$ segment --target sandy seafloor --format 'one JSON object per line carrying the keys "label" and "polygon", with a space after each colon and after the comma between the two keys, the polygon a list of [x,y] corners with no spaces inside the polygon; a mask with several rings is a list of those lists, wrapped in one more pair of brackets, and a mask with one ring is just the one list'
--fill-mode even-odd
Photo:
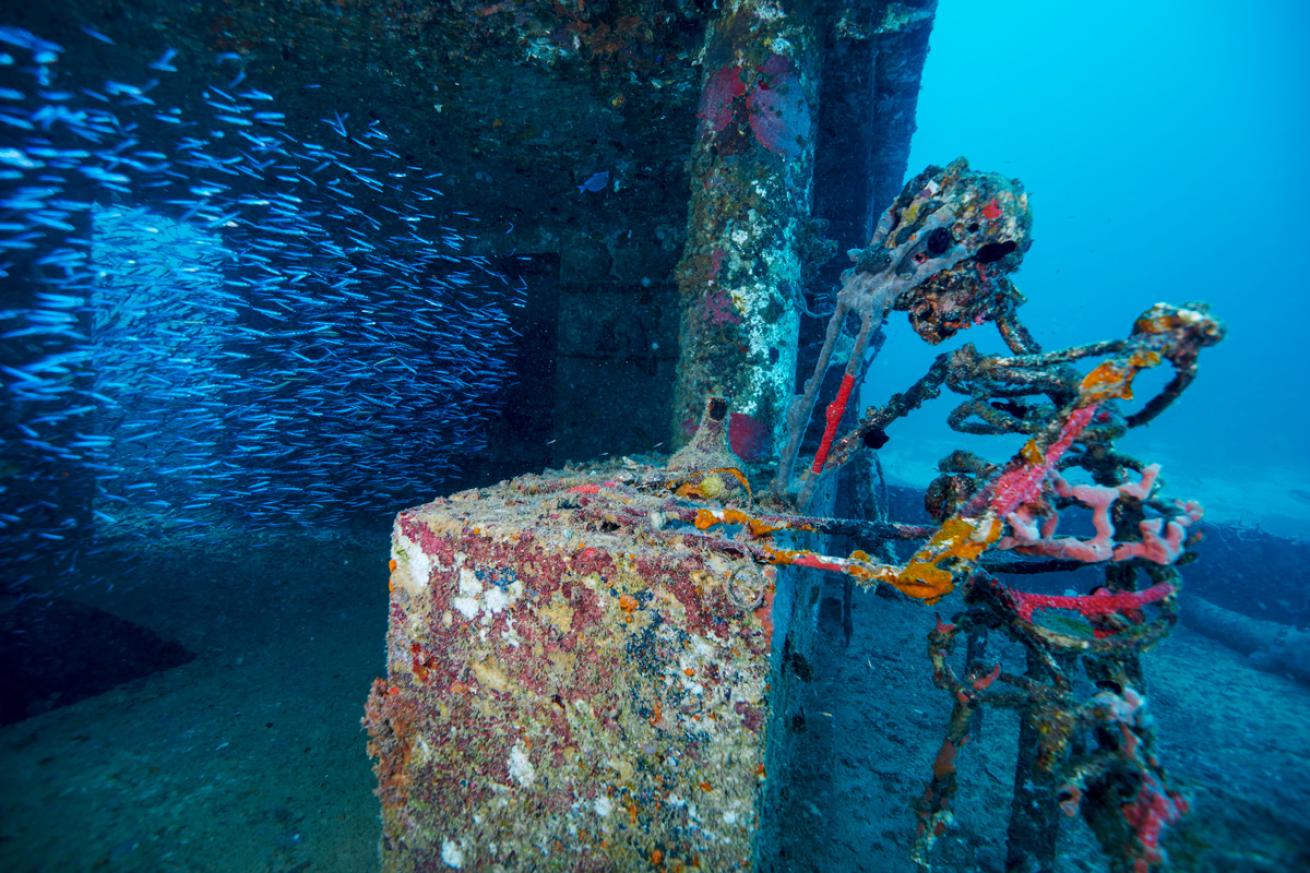
{"label": "sandy seafloor", "polygon": [[[254,873],[261,871],[367,871],[377,869],[378,809],[360,719],[369,683],[384,670],[387,539],[383,533],[346,540],[306,537],[212,544],[208,550],[156,548],[109,592],[86,586],[72,596],[141,623],[197,652],[190,663],[0,729],[0,869],[8,871],[178,871]],[[933,609],[857,593],[851,643],[829,636],[812,658],[813,676],[802,691],[808,729],[790,779],[783,869],[802,871],[912,871],[907,852],[915,822],[908,805],[924,786],[950,709],[946,694],[931,687],[925,640]],[[1194,802],[1193,816],[1169,838],[1176,870],[1310,870],[1310,688],[1251,668],[1234,652],[1181,626],[1146,659],[1164,761]],[[981,741],[962,751],[957,826],[937,845],[937,870],[1001,870],[1016,729],[1013,714],[988,712]],[[1066,829],[1062,870],[1104,870],[1081,823]]]}
{"label": "sandy seafloor", "polygon": [[[815,735],[808,750],[799,755],[792,775],[792,827],[782,840],[788,871],[916,871],[908,856],[915,822],[908,805],[925,787],[950,711],[948,694],[932,687],[926,643],[934,611],[909,603],[856,594],[852,640],[847,648],[838,634],[828,635],[811,661],[815,674],[804,694],[807,734]],[[1193,805],[1193,814],[1165,838],[1173,869],[1193,871],[1310,871],[1310,763],[1310,689],[1290,679],[1254,670],[1240,654],[1182,626],[1145,657],[1150,707],[1158,725],[1158,751],[1175,785],[1183,787]],[[934,849],[935,870],[1002,871],[1019,720],[1012,711],[987,709],[980,740],[966,745],[959,754],[960,787],[955,800],[956,822]],[[1096,871],[1107,869],[1091,834],[1080,820],[1068,820],[1061,837],[1059,870]],[[989,657],[1006,657],[1012,671],[1021,664],[993,634]]]}
{"label": "sandy seafloor", "polygon": [[83,590],[74,595],[181,642],[199,656],[183,666],[119,686],[104,694],[0,729],[0,869],[11,871],[311,871],[366,871],[376,869],[379,814],[360,721],[369,684],[384,669],[388,544],[385,529],[372,538],[346,541],[298,537],[252,543],[228,542],[225,556],[196,549],[158,549],[110,592]]}

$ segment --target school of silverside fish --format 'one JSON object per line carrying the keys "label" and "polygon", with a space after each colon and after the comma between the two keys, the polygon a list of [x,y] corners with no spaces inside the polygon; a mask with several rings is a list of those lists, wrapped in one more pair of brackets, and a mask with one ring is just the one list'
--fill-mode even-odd
{"label": "school of silverside fish", "polygon": [[[317,142],[291,135],[272,95],[251,85],[237,54],[217,55],[169,84],[181,60],[171,48],[155,60],[140,59],[142,82],[82,82],[69,75],[68,49],[19,28],[0,26],[0,378],[4,455],[0,470],[0,536],[33,567],[32,556],[82,554],[99,543],[146,537],[205,538],[224,523],[254,529],[341,523],[425,501],[484,444],[484,425],[513,374],[511,307],[523,305],[526,288],[465,249],[475,216],[442,207],[436,174],[392,150],[379,122],[357,123],[342,113],[324,119]],[[86,482],[80,515],[53,495],[71,479]],[[87,42],[78,52],[109,48],[113,39],[84,27]],[[196,100],[185,82],[213,78]],[[185,113],[170,101],[200,108]]]}

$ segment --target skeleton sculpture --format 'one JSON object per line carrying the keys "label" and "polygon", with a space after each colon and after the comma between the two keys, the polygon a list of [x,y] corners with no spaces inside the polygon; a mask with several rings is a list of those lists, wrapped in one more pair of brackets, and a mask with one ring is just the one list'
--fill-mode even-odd
{"label": "skeleton sculpture", "polygon": [[[1154,497],[1157,470],[1115,451],[1114,440],[1160,414],[1194,380],[1199,350],[1222,339],[1223,329],[1201,304],[1153,306],[1137,319],[1128,338],[1044,353],[1016,316],[1023,299],[1008,278],[1030,244],[1027,198],[1018,182],[971,171],[962,158],[943,169],[931,167],[910,182],[882,218],[874,238],[845,276],[815,370],[790,412],[789,436],[772,489],[775,498],[806,510],[818,479],[847,463],[862,447],[881,447],[891,424],[946,388],[967,397],[948,418],[955,431],[972,434],[1026,433],[1030,440],[1007,464],[996,466],[961,450],[944,459],[925,499],[939,526],[903,565],[875,561],[863,550],[844,558],[762,546],[769,562],[844,572],[869,587],[884,583],[931,604],[963,586],[965,609],[950,622],[939,621],[929,638],[935,683],[953,695],[953,712],[927,788],[916,806],[919,822],[914,858],[927,867],[932,844],[950,823],[957,754],[984,704],[1019,709],[1022,733],[1010,834],[1011,866],[1044,869],[1054,853],[1053,805],[1071,815],[1081,811],[1117,870],[1145,871],[1162,864],[1161,833],[1187,810],[1153,752],[1154,735],[1147,711],[1139,655],[1173,627],[1180,581],[1175,565],[1185,552],[1189,528],[1202,514],[1195,503],[1172,506]],[[851,396],[871,363],[871,339],[890,309],[907,311],[915,333],[933,345],[970,326],[994,322],[1011,355],[985,357],[970,344],[938,358],[923,377],[882,406],[869,408],[848,434],[836,436]],[[1104,581],[1088,594],[1046,595],[1009,588],[997,576],[1066,571],[1089,564],[1104,566]],[[842,357],[845,369],[813,461],[796,478],[795,465],[824,374]],[[1029,669],[1017,676],[985,663],[986,633],[1000,631],[1024,647]],[[1130,415],[1119,411],[1139,371],[1164,363],[1175,371],[1165,388]],[[1091,511],[1095,536],[1055,536],[1061,510],[1079,506]],[[961,632],[970,640],[961,676],[949,660]],[[882,525],[882,537],[914,538],[911,528]],[[1010,551],[1023,557],[1006,562],[984,557],[990,551]],[[1065,474],[1077,468],[1092,482],[1074,485]],[[853,338],[843,336],[852,315],[859,320]],[[1076,363],[1102,360],[1083,376]],[[1079,691],[1078,669],[1095,693]]]}

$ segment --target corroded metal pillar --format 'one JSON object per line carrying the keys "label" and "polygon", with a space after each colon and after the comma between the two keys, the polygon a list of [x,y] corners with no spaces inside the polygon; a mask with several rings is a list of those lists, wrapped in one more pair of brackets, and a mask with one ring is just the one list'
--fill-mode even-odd
{"label": "corroded metal pillar", "polygon": [[732,0],[707,32],[697,140],[693,150],[688,237],[678,276],[681,301],[680,355],[674,401],[674,441],[685,442],[709,394],[728,396],[734,416],[731,429],[733,448],[749,460],[774,454],[793,390],[801,293],[802,237],[808,223],[814,161],[813,124],[817,109],[820,40],[805,3]]}

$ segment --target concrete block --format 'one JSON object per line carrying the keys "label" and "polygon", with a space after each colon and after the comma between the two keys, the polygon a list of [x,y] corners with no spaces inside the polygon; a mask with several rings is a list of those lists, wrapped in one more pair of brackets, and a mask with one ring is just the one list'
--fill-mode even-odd
{"label": "concrete block", "polygon": [[628,463],[588,473],[545,473],[451,496],[399,514],[394,527],[386,678],[374,683],[366,715],[383,813],[382,868],[393,873],[439,870],[727,870],[753,866],[766,775],[765,749],[773,628],[774,569],[758,567],[728,542],[664,520],[660,511],[668,497],[661,471]]}

